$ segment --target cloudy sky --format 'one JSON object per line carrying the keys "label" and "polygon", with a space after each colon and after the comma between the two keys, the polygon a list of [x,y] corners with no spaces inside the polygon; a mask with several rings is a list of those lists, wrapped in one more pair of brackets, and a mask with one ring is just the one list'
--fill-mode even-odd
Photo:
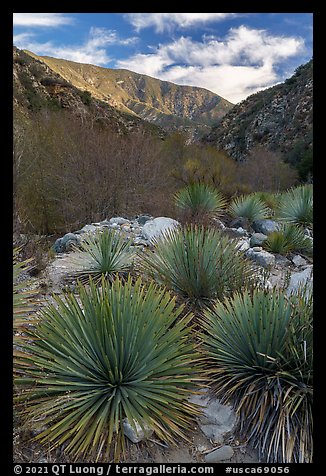
{"label": "cloudy sky", "polygon": [[278,83],[292,75],[297,67],[312,58],[312,14],[308,13],[91,13],[15,13],[13,17],[14,29],[14,44],[19,48],[27,49],[37,54],[50,56],[112,68],[123,68],[180,84],[204,87],[235,103],[239,102],[255,92]]}

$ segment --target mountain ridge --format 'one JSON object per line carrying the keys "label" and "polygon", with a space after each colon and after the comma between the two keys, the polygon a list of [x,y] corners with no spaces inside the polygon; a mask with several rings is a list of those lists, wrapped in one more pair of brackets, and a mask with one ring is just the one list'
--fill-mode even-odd
{"label": "mountain ridge", "polygon": [[27,54],[44,63],[63,78],[77,87],[88,91],[95,97],[118,109],[135,115],[146,121],[156,124],[168,130],[176,130],[191,131],[198,130],[202,133],[208,133],[211,126],[216,124],[221,120],[225,113],[232,108],[233,104],[220,96],[206,89],[194,86],[180,85],[167,81],[162,81],[147,75],[137,73],[124,69],[105,68],[94,65],[74,62],[69,60],[53,58],[48,56],[39,56],[26,50]]}
{"label": "mountain ridge", "polygon": [[66,110],[81,118],[88,117],[91,125],[94,121],[101,122],[110,129],[122,134],[130,132],[142,131],[162,137],[166,134],[161,128],[125,111],[121,111],[92,96],[85,91],[79,89],[63,79],[60,75],[56,73],[44,63],[29,55],[14,46],[13,51],[13,95],[14,111],[20,111],[26,116],[46,108],[53,110]]}
{"label": "mountain ridge", "polygon": [[298,67],[293,76],[274,86],[255,93],[233,107],[222,119],[217,127],[213,127],[209,134],[203,137],[203,141],[225,151],[233,158],[238,161],[244,161],[252,149],[259,145],[269,150],[280,153],[285,160],[295,165],[302,160],[305,154],[312,154],[313,132],[313,62],[312,58],[309,62]]}

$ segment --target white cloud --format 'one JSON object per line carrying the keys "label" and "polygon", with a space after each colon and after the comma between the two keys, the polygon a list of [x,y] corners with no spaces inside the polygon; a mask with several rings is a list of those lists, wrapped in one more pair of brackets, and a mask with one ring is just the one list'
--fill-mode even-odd
{"label": "white cloud", "polygon": [[68,25],[73,23],[74,19],[61,13],[13,13],[13,22],[14,26],[41,27],[57,27],[63,25]]}
{"label": "white cloud", "polygon": [[234,13],[129,13],[124,16],[136,29],[138,31],[144,28],[154,27],[157,32],[162,32],[168,30],[168,31],[176,27],[185,28],[205,23],[220,21],[238,15]]}
{"label": "white cloud", "polygon": [[16,47],[23,49],[27,49],[39,55],[46,55],[78,62],[100,65],[107,65],[111,60],[106,51],[106,47],[113,44],[126,45],[138,41],[136,37],[121,39],[114,30],[108,30],[104,28],[91,27],[87,40],[83,44],[73,45],[65,45],[59,46],[50,41],[45,43],[40,43],[35,40],[36,35],[31,32],[26,32],[14,35],[13,40]]}
{"label": "white cloud", "polygon": [[303,51],[304,47],[304,42],[303,38],[276,36],[270,35],[264,30],[251,29],[242,25],[238,28],[231,29],[225,38],[219,40],[209,37],[204,37],[202,42],[194,41],[190,38],[182,37],[170,43],[159,45],[153,54],[138,54],[126,59],[117,62],[117,66],[177,83],[203,87],[212,91],[224,97],[232,102],[239,102],[250,94],[277,83],[279,79],[274,68],[276,64]]}

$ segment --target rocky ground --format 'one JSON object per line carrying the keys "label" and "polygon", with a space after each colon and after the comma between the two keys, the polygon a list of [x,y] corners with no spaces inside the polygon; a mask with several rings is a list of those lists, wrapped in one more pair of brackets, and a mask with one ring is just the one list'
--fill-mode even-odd
{"label": "rocky ground", "polygon": [[[215,463],[229,461],[235,463],[249,462],[254,464],[260,461],[256,451],[246,446],[245,442],[238,441],[233,432],[235,421],[235,414],[229,406],[223,405],[215,398],[209,398],[205,390],[191,399],[203,407],[203,415],[197,420],[198,425],[189,437],[189,442],[179,441],[177,447],[169,446],[151,436],[146,435],[147,441],[141,441],[144,436],[141,431],[136,435],[133,429],[129,435],[130,441],[128,445],[128,462],[183,463]],[[55,257],[39,275],[30,279],[30,286],[39,292],[39,302],[50,299],[52,293],[61,294],[68,287],[74,290],[74,281],[67,281],[67,275],[75,269],[73,245],[77,245],[86,237],[100,230],[114,229],[133,241],[133,245],[143,251],[153,246],[153,239],[158,236],[165,230],[179,225],[177,221],[166,217],[154,218],[143,214],[130,220],[122,217],[114,217],[104,221],[85,225],[82,229],[57,239],[53,246]],[[285,287],[287,294],[296,289],[301,284],[306,283],[312,287],[312,259],[296,254],[286,257],[266,252],[261,245],[268,235],[279,225],[272,220],[259,220],[250,227],[242,220],[236,219],[227,226],[219,220],[215,220],[216,227],[238,241],[238,249],[257,264],[261,270],[269,269],[270,273],[265,285],[269,287]],[[14,442],[16,462],[65,462],[64,447],[52,452],[30,441],[31,432],[18,424],[15,428],[15,437]]]}

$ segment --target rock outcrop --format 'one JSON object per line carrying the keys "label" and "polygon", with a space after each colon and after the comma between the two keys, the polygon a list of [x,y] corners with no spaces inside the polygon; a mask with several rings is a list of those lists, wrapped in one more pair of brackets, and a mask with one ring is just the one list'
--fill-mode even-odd
{"label": "rock outcrop", "polygon": [[223,118],[219,124],[203,139],[204,143],[209,143],[225,151],[233,158],[238,161],[244,160],[252,149],[258,145],[272,151],[281,153],[282,157],[291,162],[299,160],[304,152],[312,149],[313,99],[313,60],[296,69],[296,73],[284,82],[275,86],[252,95],[232,108]]}

